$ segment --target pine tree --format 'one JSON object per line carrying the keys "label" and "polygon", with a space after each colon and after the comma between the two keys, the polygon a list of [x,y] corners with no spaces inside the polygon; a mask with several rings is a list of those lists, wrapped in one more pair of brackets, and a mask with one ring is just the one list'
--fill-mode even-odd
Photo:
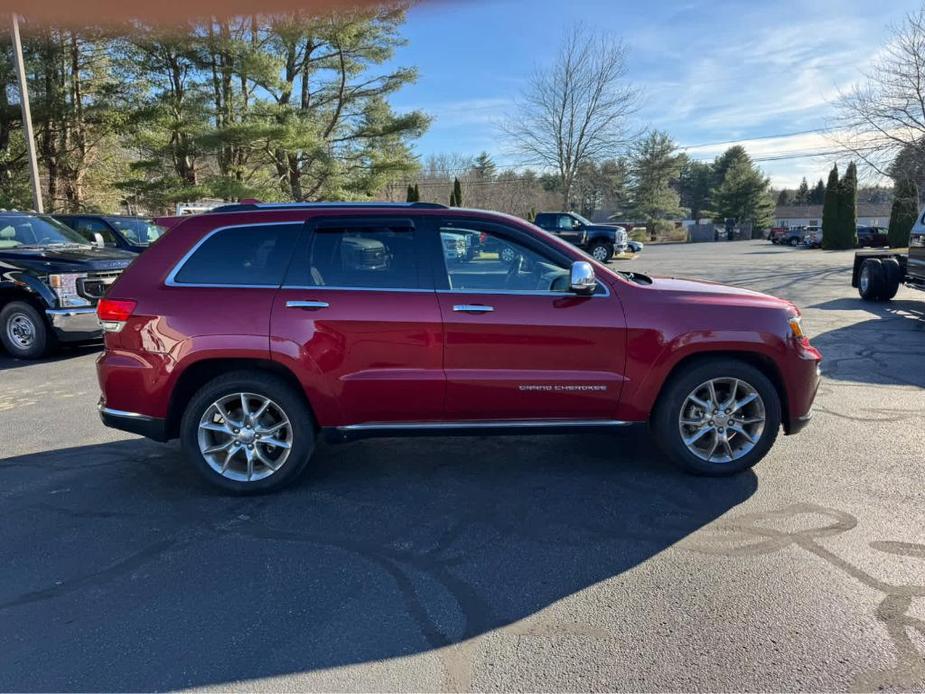
{"label": "pine tree", "polygon": [[449,206],[452,207],[457,207],[455,193],[455,191],[451,191],[449,199]]}
{"label": "pine tree", "polygon": [[492,180],[496,173],[496,166],[491,157],[487,152],[483,151],[477,157],[472,168],[473,173],[479,180]]}
{"label": "pine tree", "polygon": [[838,207],[839,203],[838,188],[838,169],[836,163],[830,172],[825,189],[822,218],[822,247],[826,249],[837,248],[838,226]]}
{"label": "pine tree", "polygon": [[415,183],[413,187],[413,202],[417,202],[421,200],[420,195],[419,187],[417,183]]}
{"label": "pine tree", "polygon": [[406,198],[406,202],[416,202],[415,193],[415,186],[409,184],[407,187]]}
{"label": "pine tree", "polygon": [[774,201],[770,192],[770,181],[754,163],[743,148],[735,146],[719,157],[715,166],[723,171],[723,176],[711,195],[712,205],[718,220],[730,218],[736,219],[738,223],[750,223],[754,229],[764,229],[770,227],[773,222],[774,210]]}
{"label": "pine tree", "polygon": [[912,179],[905,177],[895,182],[894,193],[888,232],[888,240],[891,248],[903,248],[909,245],[910,232],[916,221],[918,214],[918,188]]}
{"label": "pine tree", "polygon": [[857,172],[855,163],[850,162],[845,174],[838,183],[838,196],[837,243],[836,248],[843,249],[854,248],[857,244],[857,217],[856,213],[857,201]]}
{"label": "pine tree", "polygon": [[810,191],[807,180],[804,176],[796,192],[796,204],[800,205],[804,205],[808,204]]}
{"label": "pine tree", "polygon": [[817,205],[822,205],[825,197],[825,182],[820,178],[810,193],[809,200],[810,204]]}
{"label": "pine tree", "polygon": [[453,193],[455,197],[455,207],[462,207],[462,195],[461,186],[460,182],[458,178],[454,178],[454,182]]}

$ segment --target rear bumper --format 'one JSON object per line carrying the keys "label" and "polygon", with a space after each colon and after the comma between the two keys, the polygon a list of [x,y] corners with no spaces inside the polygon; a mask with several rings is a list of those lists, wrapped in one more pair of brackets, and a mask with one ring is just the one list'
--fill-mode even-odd
{"label": "rear bumper", "polygon": [[98,320],[95,307],[46,309],[45,313],[54,332],[58,339],[62,341],[76,341],[97,339],[102,336],[102,330]]}
{"label": "rear bumper", "polygon": [[164,442],[168,440],[166,423],[164,419],[157,418],[142,414],[113,409],[105,407],[105,403],[101,400],[98,406],[101,419],[104,425],[108,427],[140,435],[157,441]]}

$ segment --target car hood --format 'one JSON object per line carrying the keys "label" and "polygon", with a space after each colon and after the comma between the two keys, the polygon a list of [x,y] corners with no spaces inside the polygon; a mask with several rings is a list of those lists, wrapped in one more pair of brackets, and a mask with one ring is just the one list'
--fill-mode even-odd
{"label": "car hood", "polygon": [[591,231],[607,231],[611,232],[622,231],[626,231],[623,227],[616,225],[611,225],[596,224],[585,227],[586,230]]}
{"label": "car hood", "polygon": [[123,269],[137,256],[132,253],[114,249],[103,249],[96,247],[73,246],[75,247],[52,247],[0,249],[0,267],[32,270],[42,272],[79,272],[113,270]]}
{"label": "car hood", "polygon": [[743,288],[702,280],[694,280],[669,277],[651,276],[652,283],[650,287],[659,291],[677,295],[679,299],[688,299],[698,302],[758,305],[772,307],[788,308],[794,306],[791,302],[763,293]]}

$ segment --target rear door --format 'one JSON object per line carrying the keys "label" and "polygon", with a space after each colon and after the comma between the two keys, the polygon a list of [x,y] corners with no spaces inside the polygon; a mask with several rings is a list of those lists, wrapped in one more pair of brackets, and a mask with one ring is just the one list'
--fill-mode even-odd
{"label": "rear door", "polygon": [[[568,292],[570,259],[523,231],[498,223],[455,218],[439,221],[431,244],[434,267],[440,269],[435,278],[445,334],[444,366],[447,382],[447,418],[455,420],[494,420],[605,419],[614,417],[624,378],[626,329],[622,305],[602,283],[594,296],[579,296]],[[443,256],[440,236],[461,233],[476,234],[484,241],[471,257],[461,261]]]}
{"label": "rear door", "polygon": [[285,281],[275,299],[271,322],[271,348],[274,358],[288,365],[302,379],[322,426],[386,422],[439,421],[444,415],[444,389],[441,317],[431,277],[423,255],[417,220],[412,217],[355,217],[333,216],[316,218],[308,222],[302,246],[295,254]]}

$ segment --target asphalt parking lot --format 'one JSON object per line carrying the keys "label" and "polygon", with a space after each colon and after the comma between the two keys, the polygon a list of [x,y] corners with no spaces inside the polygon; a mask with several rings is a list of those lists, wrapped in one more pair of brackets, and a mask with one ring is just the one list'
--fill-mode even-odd
{"label": "asphalt parking lot", "polygon": [[755,472],[728,479],[697,479],[674,472],[645,435],[371,440],[321,448],[298,486],[279,495],[242,499],[225,497],[205,486],[183,463],[176,445],[160,445],[103,428],[96,415],[95,347],[70,350],[39,364],[0,359],[0,690],[139,690],[189,688],[260,690],[859,690],[925,688],[925,295],[904,288],[889,305],[863,304],[849,285],[851,253],[781,248],[758,241],[646,248],[641,257],[615,265],[633,270],[714,279],[784,296],[804,308],[806,328],[826,358],[815,419],[803,434],[781,439]]}

